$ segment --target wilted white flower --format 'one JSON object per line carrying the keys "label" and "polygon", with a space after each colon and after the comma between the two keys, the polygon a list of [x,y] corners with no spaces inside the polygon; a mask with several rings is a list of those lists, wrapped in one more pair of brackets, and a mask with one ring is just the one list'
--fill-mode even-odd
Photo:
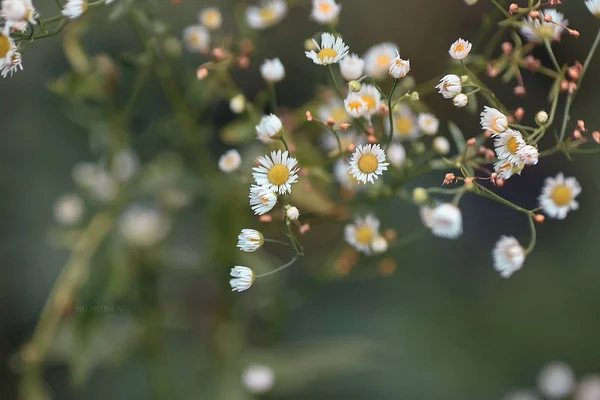
{"label": "wilted white flower", "polygon": [[254,29],[265,29],[274,25],[281,21],[285,16],[287,12],[287,3],[283,0],[269,0],[262,3],[260,7],[252,6],[247,8],[246,13],[246,20],[249,26]]}
{"label": "wilted white flower", "polygon": [[577,385],[576,393],[574,399],[575,400],[600,400],[600,375],[589,375],[580,380],[580,381]]}
{"label": "wilted white flower", "polygon": [[246,290],[250,288],[254,281],[255,277],[254,273],[250,268],[242,266],[236,266],[232,268],[230,274],[234,278],[229,281],[232,291],[241,292]]}
{"label": "wilted white flower", "polygon": [[230,173],[238,170],[241,164],[242,160],[240,153],[236,149],[231,149],[226,152],[220,157],[218,162],[220,170],[226,173]]}
{"label": "wilted white flower", "polygon": [[341,75],[348,81],[359,79],[362,75],[364,70],[365,65],[365,61],[356,54],[352,54],[342,59],[339,63]]}
{"label": "wilted white flower", "polygon": [[298,208],[294,206],[287,206],[285,210],[286,210],[286,215],[288,219],[293,221],[298,219],[300,214]]}
{"label": "wilted white flower", "polygon": [[523,247],[519,243],[516,238],[507,236],[502,236],[496,244],[492,252],[492,256],[494,261],[494,267],[504,279],[510,277],[513,273],[521,268],[525,260],[526,255]]}
{"label": "wilted white flower", "polygon": [[35,25],[38,14],[31,0],[2,0],[1,16],[5,19],[7,28],[21,31],[25,31],[27,28],[27,24]]}
{"label": "wilted white flower", "polygon": [[[585,0],[585,4],[591,13],[598,18],[600,18],[600,0]],[[598,396],[598,399],[600,399],[600,396]]]}
{"label": "wilted white flower", "polygon": [[432,144],[433,149],[437,153],[441,155],[445,155],[449,153],[450,149],[450,143],[445,137],[439,136],[435,138],[434,137]]}
{"label": "wilted white flower", "polygon": [[564,219],[569,211],[578,209],[579,205],[575,199],[581,192],[581,187],[575,177],[565,178],[562,172],[553,177],[547,177],[544,182],[542,192],[538,199],[543,212],[551,218]]}
{"label": "wilted white flower", "polygon": [[87,9],[88,5],[86,0],[68,0],[62,9],[61,14],[70,19],[75,19],[81,16]]}
{"label": "wilted white flower", "polygon": [[508,129],[503,132],[496,135],[494,139],[494,143],[495,149],[498,159],[507,161],[515,165],[524,164],[518,154],[525,144],[525,143],[520,132],[510,129]]}
{"label": "wilted white flower", "polygon": [[388,71],[391,76],[397,79],[403,78],[407,75],[410,70],[410,61],[400,58],[398,51],[395,58],[390,61],[389,67]]}
{"label": "wilted white flower", "polygon": [[184,42],[186,47],[189,52],[195,53],[199,52],[204,53],[208,52],[210,48],[210,34],[204,26],[200,25],[193,25],[191,26],[187,26],[183,31],[183,36]]}
{"label": "wilted white flower", "polygon": [[54,217],[59,224],[66,225],[72,225],[78,222],[82,217],[85,208],[83,200],[79,196],[72,194],[66,195],[59,198],[54,205]]}
{"label": "wilted white flower", "polygon": [[264,243],[264,237],[261,232],[253,229],[242,229],[238,237],[238,241],[237,245],[242,251],[247,252],[253,252],[259,249]]}
{"label": "wilted white flower", "polygon": [[275,375],[272,369],[266,365],[252,364],[245,369],[242,375],[242,382],[245,388],[250,392],[256,394],[263,394],[269,392],[275,384]]}
{"label": "wilted white flower", "polygon": [[565,363],[556,361],[548,364],[541,370],[538,376],[538,386],[541,393],[545,396],[551,399],[557,399],[565,397],[572,392],[575,384],[575,377],[573,372],[569,366]]}
{"label": "wilted white flower", "polygon": [[306,56],[312,60],[315,64],[322,65],[337,63],[347,55],[349,47],[344,42],[342,38],[329,33],[321,33],[321,42],[320,46],[313,38],[314,43],[317,47],[318,52],[313,50],[305,52]]}
{"label": "wilted white flower", "polygon": [[517,154],[522,164],[529,165],[534,165],[538,163],[539,154],[537,148],[531,145],[525,145],[520,148]]}
{"label": "wilted white flower", "polygon": [[111,172],[113,177],[122,182],[125,182],[130,180],[136,175],[139,170],[140,162],[136,154],[132,150],[126,149],[128,150],[122,150],[116,153],[113,157],[111,164]]}
{"label": "wilted white flower", "polygon": [[468,96],[462,93],[460,93],[453,98],[453,102],[454,106],[459,107],[465,107],[468,103]]}
{"label": "wilted white flower", "polygon": [[368,144],[364,146],[358,145],[351,158],[350,164],[348,168],[349,173],[355,177],[359,181],[366,184],[367,182],[374,183],[374,180],[384,173],[390,163],[385,162],[386,159],[385,152],[378,144]]}
{"label": "wilted white flower", "polygon": [[379,91],[375,86],[368,84],[363,84],[361,88],[358,93],[363,101],[367,104],[367,110],[369,115],[373,115],[377,113],[381,104],[381,95]]}
{"label": "wilted white flower", "polygon": [[498,178],[504,179],[508,179],[515,174],[520,175],[524,167],[524,164],[514,164],[509,161],[505,159],[502,159],[494,163],[494,171],[498,174]]}
{"label": "wilted white flower", "polygon": [[379,231],[380,221],[372,214],[370,214],[365,217],[356,216],[353,224],[346,225],[344,229],[344,240],[357,250],[365,254],[369,255],[373,249],[371,247],[373,239],[379,236]]}
{"label": "wilted white flower", "polygon": [[198,16],[200,22],[204,26],[210,30],[216,30],[220,28],[222,24],[222,14],[218,8],[212,7],[213,8],[208,8],[201,11]]}
{"label": "wilted white flower", "polygon": [[493,135],[502,133],[507,129],[508,125],[508,121],[506,116],[497,109],[485,106],[483,112],[479,115],[481,116],[480,123],[482,129],[490,131]]}
{"label": "wilted white flower", "polygon": [[298,161],[294,158],[290,157],[288,151],[284,151],[278,150],[277,152],[272,151],[269,158],[269,154],[259,158],[259,166],[253,168],[253,176],[257,184],[265,187],[279,194],[286,194],[291,193],[291,184],[296,183],[298,178],[297,174],[298,170],[296,167]]}
{"label": "wilted white flower", "polygon": [[464,59],[470,52],[473,45],[469,42],[460,38],[452,44],[449,50],[449,54],[450,54],[452,58],[459,60]]}
{"label": "wilted white flower", "polygon": [[449,203],[442,203],[434,208],[422,207],[421,212],[421,216],[424,223],[427,227],[431,229],[433,234],[437,236],[450,239],[454,239],[458,237],[462,234],[462,215],[459,208]]}
{"label": "wilted white flower", "polygon": [[376,236],[371,242],[371,248],[374,253],[378,253],[379,254],[386,252],[388,249],[388,243],[386,239],[382,236]]}
{"label": "wilted white flower", "polygon": [[263,215],[267,213],[276,205],[277,201],[277,195],[272,191],[264,187],[257,185],[251,185],[250,189],[249,202],[253,211],[257,215]]}
{"label": "wilted white flower", "polygon": [[[546,40],[550,40],[555,41],[559,40],[561,35],[564,30],[564,26],[568,25],[568,20],[564,19],[564,15],[553,9],[546,9],[540,13],[540,17],[533,19],[530,17],[523,19],[520,29],[520,33],[529,41],[534,42],[542,42]],[[544,20],[548,15],[551,19],[551,23]]]}
{"label": "wilted white flower", "polygon": [[386,78],[388,75],[390,63],[396,56],[398,52],[398,47],[394,44],[389,42],[385,42],[373,46],[369,49],[367,51],[364,56],[365,64],[365,72],[373,78],[379,80]]}
{"label": "wilted white flower", "polygon": [[406,161],[406,151],[403,145],[398,143],[394,143],[389,146],[387,153],[387,158],[393,166],[398,168],[403,166]]}
{"label": "wilted white flower", "polygon": [[341,10],[341,6],[337,4],[332,0],[312,0],[312,9],[311,16],[317,23],[322,24],[328,24],[334,21],[338,16]]}
{"label": "wilted white flower", "polygon": [[255,127],[257,132],[257,138],[264,143],[267,143],[274,139],[279,138],[283,127],[281,120],[274,114],[270,114],[262,117],[258,125]]}
{"label": "wilted white flower", "polygon": [[245,109],[246,103],[246,99],[244,95],[242,94],[238,94],[230,99],[229,105],[230,109],[233,113],[238,114],[242,113]]}
{"label": "wilted white flower", "polygon": [[436,87],[439,91],[442,96],[447,99],[452,98],[461,93],[462,89],[462,84],[461,79],[458,75],[450,74],[443,77],[440,82]]}
{"label": "wilted white flower", "polygon": [[439,126],[439,121],[434,114],[428,113],[420,113],[418,116],[418,126],[422,133],[426,135],[433,136],[438,132]]}
{"label": "wilted white flower", "polygon": [[260,67],[260,71],[263,78],[268,82],[276,83],[282,80],[285,76],[285,69],[279,58],[275,58],[273,59],[266,59]]}
{"label": "wilted white flower", "polygon": [[153,208],[148,208],[136,205],[128,208],[122,215],[119,227],[122,236],[127,243],[133,246],[140,247],[150,247],[154,246],[163,240],[167,235],[170,230],[171,226],[170,220],[157,210]]}

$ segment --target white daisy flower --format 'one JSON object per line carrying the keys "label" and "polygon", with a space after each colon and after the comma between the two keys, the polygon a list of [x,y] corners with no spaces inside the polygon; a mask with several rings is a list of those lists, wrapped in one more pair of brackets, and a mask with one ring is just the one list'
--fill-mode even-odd
{"label": "white daisy flower", "polygon": [[234,149],[230,149],[221,156],[218,163],[220,170],[226,173],[230,173],[238,170],[241,164],[242,160],[240,153]]}
{"label": "white daisy flower", "polygon": [[121,234],[126,242],[133,246],[149,248],[156,245],[165,239],[171,228],[171,224],[170,220],[157,210],[153,208],[147,208],[139,205],[135,205],[128,208],[121,217],[119,226]]}
{"label": "white daisy flower", "polygon": [[403,145],[398,143],[394,143],[389,146],[387,153],[387,157],[390,162],[394,167],[399,168],[405,164],[406,160],[406,151]]}
{"label": "white daisy flower", "polygon": [[337,4],[332,0],[312,0],[312,8],[311,17],[318,23],[323,25],[328,24],[336,20],[341,10],[341,6]]}
{"label": "white daisy flower", "polygon": [[344,102],[343,102],[336,97],[327,103],[321,104],[317,110],[317,114],[318,118],[322,121],[327,121],[331,117],[336,123],[349,122],[352,120],[346,111]]}
{"label": "white daisy flower", "polygon": [[365,65],[365,61],[356,54],[352,54],[342,59],[339,63],[341,75],[348,81],[359,79],[363,74],[364,69]]}
{"label": "white daisy flower", "polygon": [[[585,0],[585,4],[590,12],[595,16],[600,19],[600,0]],[[600,395],[598,397],[600,400]]]}
{"label": "white daisy flower", "polygon": [[502,277],[506,278],[510,277],[513,273],[521,268],[525,260],[526,255],[523,247],[519,243],[517,239],[511,236],[502,236],[497,242],[492,252],[495,270],[499,272]]}
{"label": "white daisy flower", "polygon": [[385,42],[373,46],[369,49],[367,51],[364,56],[365,64],[365,70],[366,74],[377,80],[385,79],[388,76],[390,63],[396,56],[399,50],[397,46],[390,42]]}
{"label": "white daisy flower", "polygon": [[5,26],[0,37],[0,74],[5,78],[10,75],[11,76],[18,69],[22,70],[21,59],[21,54],[17,51],[17,47],[10,36],[10,32],[8,26]]}
{"label": "white daisy flower", "polygon": [[538,163],[539,154],[537,149],[533,146],[529,145],[524,145],[518,152],[517,154],[520,159],[522,164],[529,165],[534,165]]}
{"label": "white daisy flower", "polygon": [[334,165],[333,172],[336,179],[344,189],[350,192],[356,192],[362,189],[364,186],[361,187],[360,183],[358,180],[348,173],[348,163],[341,159],[338,159]]}
{"label": "white daisy flower", "polygon": [[390,61],[388,71],[391,76],[397,79],[402,78],[406,76],[410,70],[410,60],[403,60],[397,51],[395,58]]}
{"label": "white daisy flower", "polygon": [[276,24],[282,20],[287,13],[287,3],[283,0],[268,0],[263,2],[260,7],[252,6],[247,8],[246,13],[246,19],[247,23],[251,28],[259,30],[268,28]]}
{"label": "white daisy flower", "polygon": [[379,233],[380,221],[372,214],[370,214],[365,217],[356,216],[353,224],[346,225],[344,229],[344,237],[345,241],[357,250],[367,255],[371,254],[372,248],[371,246],[373,239],[379,237]]}
{"label": "white daisy flower", "polygon": [[[400,141],[404,141],[416,139],[420,137],[420,133],[418,125],[418,119],[408,106],[401,104],[393,108],[392,115],[394,126],[394,138],[398,138]],[[386,118],[385,124],[389,132],[389,119]]]}
{"label": "white daisy flower", "polygon": [[22,31],[22,32],[26,30],[28,24],[36,25],[36,18],[39,16],[31,0],[2,0],[1,11],[1,17],[5,19],[7,28]]}
{"label": "white daisy flower", "polygon": [[88,6],[86,0],[68,0],[62,9],[61,14],[70,19],[75,19],[79,17],[87,11]]}
{"label": "white daisy flower", "polygon": [[503,132],[495,135],[494,144],[496,153],[499,159],[507,161],[517,165],[523,163],[518,153],[525,144],[525,143],[520,132],[510,129],[508,129]]}
{"label": "white daisy flower", "polygon": [[363,84],[359,92],[357,92],[360,96],[363,101],[367,104],[367,110],[369,115],[373,115],[377,113],[381,105],[381,94],[378,90],[374,85],[367,84]]}
{"label": "white daisy flower", "polygon": [[244,95],[242,94],[238,94],[230,99],[229,106],[231,111],[235,114],[240,114],[245,110],[246,104],[246,100]]}
{"label": "white daisy flower", "polygon": [[260,67],[260,71],[263,78],[266,82],[276,83],[282,80],[285,76],[285,69],[279,58],[275,58],[273,59],[266,59]]}
{"label": "white daisy flower", "polygon": [[385,162],[386,158],[385,151],[377,144],[368,144],[364,146],[358,145],[351,158],[350,164],[348,168],[349,173],[355,177],[359,181],[366,184],[368,182],[373,183],[388,167],[389,163]]}
{"label": "white daisy flower", "polygon": [[440,136],[433,138],[432,146],[435,152],[441,155],[447,155],[450,151],[450,144],[447,138]]}
{"label": "white daisy flower", "polygon": [[250,393],[259,394],[263,394],[269,392],[275,384],[275,375],[272,369],[266,365],[252,364],[247,367],[243,372],[242,377],[242,382],[244,386]]}
{"label": "white daisy flower", "polygon": [[256,215],[263,215],[267,213],[276,205],[277,201],[277,195],[272,191],[266,188],[256,185],[251,185],[250,190],[250,196],[249,194],[251,208]]}
{"label": "white daisy flower", "polygon": [[376,236],[371,242],[370,246],[374,253],[381,254],[381,253],[385,253],[388,249],[388,243],[386,239],[382,236]]}
{"label": "white daisy flower", "polygon": [[255,126],[257,133],[257,137],[261,142],[266,143],[270,142],[274,139],[279,138],[283,127],[281,120],[274,114],[270,114],[262,117],[258,125]]}
{"label": "white daisy flower", "polygon": [[494,171],[498,174],[498,178],[504,179],[504,180],[508,179],[515,174],[520,175],[524,167],[524,164],[514,164],[510,162],[505,159],[502,159],[494,163]]}
{"label": "white daisy flower", "polygon": [[418,126],[422,133],[426,135],[432,136],[438,133],[439,125],[439,121],[434,114],[428,113],[420,113],[418,116]]}
{"label": "white daisy flower", "polygon": [[241,292],[246,290],[250,288],[254,281],[255,277],[254,273],[250,268],[243,266],[236,266],[231,269],[230,275],[234,278],[229,281],[232,291]]}
{"label": "white daisy flower", "polygon": [[497,109],[486,106],[480,115],[481,117],[480,122],[482,130],[487,130],[493,134],[499,134],[503,132],[507,129],[508,125],[508,121],[506,116]]}
{"label": "white daisy flower", "polygon": [[321,46],[313,39],[313,41],[317,47],[318,53],[313,50],[305,52],[306,56],[312,60],[316,65],[327,65],[337,63],[347,55],[349,47],[344,42],[341,37],[337,37],[329,33],[321,33]]}
{"label": "white daisy flower", "polygon": [[453,98],[453,102],[454,106],[459,107],[465,107],[468,103],[468,96],[462,93],[460,93]]}
{"label": "white daisy flower", "polygon": [[421,212],[421,216],[424,224],[431,229],[433,234],[440,237],[451,239],[458,238],[462,233],[462,215],[459,208],[449,203],[442,203],[434,208],[422,207]]}
{"label": "white daisy flower", "polygon": [[581,188],[576,178],[572,177],[565,178],[563,174],[559,173],[555,178],[550,177],[546,178],[544,184],[541,195],[538,198],[540,207],[542,207],[542,211],[551,218],[564,219],[569,211],[578,209],[579,205],[575,199],[581,192]]}
{"label": "white daisy flower", "polygon": [[462,84],[461,79],[459,76],[452,74],[448,74],[441,79],[439,84],[435,87],[439,90],[439,92],[442,96],[447,99],[453,98],[457,95],[461,93],[462,89]]}
{"label": "white daisy flower", "polygon": [[298,170],[296,167],[298,161],[294,158],[290,157],[288,151],[283,151],[279,150],[276,152],[272,150],[270,158],[268,155],[259,158],[259,166],[253,168],[253,176],[257,184],[271,190],[276,193],[281,194],[286,194],[291,193],[291,184],[296,183],[298,178],[297,174]]}
{"label": "white daisy flower", "polygon": [[464,59],[470,53],[472,46],[470,42],[460,38],[452,44],[449,50],[451,57],[455,59],[460,60]]}
{"label": "white daisy flower", "polygon": [[204,26],[200,25],[194,25],[188,26],[183,30],[183,39],[186,47],[189,52],[196,53],[205,53],[209,51],[210,47],[210,35],[208,31]]}
{"label": "white daisy flower", "polygon": [[57,222],[63,225],[72,225],[77,223],[81,218],[85,210],[85,206],[83,200],[79,196],[72,194],[65,195],[58,199],[54,205],[54,217]]}
{"label": "white daisy flower", "polygon": [[[539,18],[531,19],[533,18],[528,17],[524,19],[520,28],[520,32],[528,41],[535,42],[542,42],[546,40],[550,40],[555,41],[559,40],[561,35],[564,30],[564,26],[568,25],[568,20],[564,19],[564,15],[553,9],[548,9],[541,12]],[[547,15],[551,16],[552,22],[545,22],[544,19]]]}
{"label": "white daisy flower", "polygon": [[264,237],[261,232],[253,229],[242,229],[238,237],[238,241],[237,245],[242,251],[247,252],[253,252],[259,249],[264,243]]}
{"label": "white daisy flower", "polygon": [[361,95],[355,92],[350,92],[344,101],[345,109],[348,114],[354,118],[358,118],[367,115],[369,110],[368,105],[363,99]]}
{"label": "white daisy flower", "polygon": [[286,206],[285,211],[286,211],[286,215],[288,219],[293,221],[298,219],[300,214],[298,208],[294,206]]}
{"label": "white daisy flower", "polygon": [[541,370],[538,376],[538,387],[541,393],[548,398],[553,399],[563,399],[573,391],[575,384],[575,376],[571,368],[566,363],[556,361],[548,364]]}
{"label": "white daisy flower", "polygon": [[600,375],[588,375],[581,379],[577,386],[576,394],[574,400],[600,400]]}
{"label": "white daisy flower", "polygon": [[198,18],[201,24],[210,30],[216,30],[220,28],[222,24],[222,15],[219,9],[215,7],[211,7],[203,10],[199,13]]}

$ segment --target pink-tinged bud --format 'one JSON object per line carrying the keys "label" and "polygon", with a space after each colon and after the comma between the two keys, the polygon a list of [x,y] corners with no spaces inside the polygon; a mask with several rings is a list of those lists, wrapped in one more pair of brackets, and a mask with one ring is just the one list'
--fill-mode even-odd
{"label": "pink-tinged bud", "polygon": [[351,125],[348,123],[341,123],[339,126],[341,130],[345,132],[345,131],[349,130],[348,129]]}
{"label": "pink-tinged bud", "polygon": [[592,137],[595,142],[599,144],[600,144],[600,133],[599,131],[596,131],[592,132]]}
{"label": "pink-tinged bud", "polygon": [[373,135],[369,135],[367,140],[368,142],[368,143],[372,144],[376,144],[378,142],[377,138]]}
{"label": "pink-tinged bud", "polygon": [[249,67],[250,65],[250,59],[246,56],[242,56],[237,59],[238,66],[243,69],[245,69]]}
{"label": "pink-tinged bud", "polygon": [[454,174],[452,173],[447,173],[445,176],[444,180],[442,184],[445,185],[445,184],[449,184],[453,183],[456,178]]}
{"label": "pink-tinged bud", "polygon": [[464,184],[466,185],[473,184],[473,183],[475,179],[474,177],[466,177],[464,180]]}
{"label": "pink-tinged bud", "polygon": [[299,229],[300,234],[303,235],[309,231],[310,229],[310,225],[308,223],[304,223],[306,224],[301,225]]}
{"label": "pink-tinged bud", "polygon": [[313,119],[313,117],[310,111],[307,110],[305,114],[306,116],[307,121],[311,122]]}
{"label": "pink-tinged bud", "polygon": [[196,72],[198,81],[199,80],[202,80],[206,78],[208,75],[208,70],[204,67],[199,67]]}
{"label": "pink-tinged bud", "polygon": [[329,117],[326,122],[329,127],[333,127],[335,124],[335,120],[331,117]]}
{"label": "pink-tinged bud", "polygon": [[353,153],[356,149],[356,145],[354,144],[350,144],[347,146],[347,150],[349,153]]}
{"label": "pink-tinged bud", "polygon": [[545,216],[542,214],[536,214],[534,217],[535,222],[539,224],[542,224],[545,220]]}
{"label": "pink-tinged bud", "polygon": [[382,103],[379,108],[379,114],[383,115],[387,115],[389,112],[389,107],[385,104]]}
{"label": "pink-tinged bud", "polygon": [[540,16],[540,12],[535,10],[533,10],[529,12],[529,17],[532,19],[538,19]]}
{"label": "pink-tinged bud", "polygon": [[585,124],[586,123],[582,120],[578,120],[577,123],[578,126],[581,131],[586,131]]}
{"label": "pink-tinged bud", "polygon": [[569,82],[564,80],[562,82],[561,80],[560,86],[560,90],[562,91],[566,91],[568,90]]}
{"label": "pink-tinged bud", "polygon": [[386,229],[383,234],[384,238],[389,241],[393,241],[397,236],[397,232],[393,229]]}
{"label": "pink-tinged bud", "polygon": [[551,15],[547,14],[545,14],[544,17],[544,21],[550,23],[548,22],[552,22],[552,18]]}
{"label": "pink-tinged bud", "polygon": [[517,121],[521,121],[523,119],[525,112],[525,110],[521,107],[519,107],[515,112],[515,119],[516,117]]}
{"label": "pink-tinged bud", "polygon": [[578,38],[579,38],[580,34],[579,31],[572,29],[568,29],[568,31],[573,37]]}
{"label": "pink-tinged bud", "polygon": [[581,139],[582,137],[582,135],[580,131],[576,129],[573,132],[573,138],[577,140]]}
{"label": "pink-tinged bud", "polygon": [[526,94],[526,90],[524,86],[516,86],[513,91],[516,96],[525,96]]}
{"label": "pink-tinged bud", "polygon": [[491,138],[492,136],[492,132],[488,130],[485,130],[484,132],[484,136],[487,138]]}
{"label": "pink-tinged bud", "polygon": [[487,67],[487,73],[490,78],[496,78],[499,74],[500,73],[498,69],[494,67],[490,64],[488,64]]}
{"label": "pink-tinged bud", "polygon": [[492,160],[494,159],[496,155],[493,149],[487,149],[487,151],[486,156],[487,160]]}
{"label": "pink-tinged bud", "polygon": [[369,136],[373,136],[375,133],[375,131],[373,127],[371,126],[370,125],[367,129],[367,133]]}
{"label": "pink-tinged bud", "polygon": [[217,61],[220,61],[224,59],[225,57],[225,52],[223,48],[216,47],[218,48],[214,48],[212,52],[214,57]]}
{"label": "pink-tinged bud", "polygon": [[509,7],[509,14],[512,15],[516,14],[517,13],[519,8],[517,4],[515,3],[511,3]]}
{"label": "pink-tinged bud", "polygon": [[267,223],[272,221],[272,216],[270,215],[263,215],[259,217],[259,222]]}
{"label": "pink-tinged bud", "polygon": [[506,55],[510,55],[513,49],[513,45],[509,42],[503,42],[501,46],[502,52]]}
{"label": "pink-tinged bud", "polygon": [[573,82],[570,82],[568,85],[568,92],[569,94],[573,94],[577,89],[577,84]]}
{"label": "pink-tinged bud", "polygon": [[498,178],[497,180],[496,178],[496,186],[500,188],[504,186],[505,181],[506,180],[502,178]]}
{"label": "pink-tinged bud", "polygon": [[580,77],[580,72],[578,68],[574,67],[569,67],[567,70],[567,72],[569,76],[572,80],[577,81]]}
{"label": "pink-tinged bud", "polygon": [[467,140],[466,143],[468,146],[473,147],[476,145],[476,140],[475,138],[471,138]]}

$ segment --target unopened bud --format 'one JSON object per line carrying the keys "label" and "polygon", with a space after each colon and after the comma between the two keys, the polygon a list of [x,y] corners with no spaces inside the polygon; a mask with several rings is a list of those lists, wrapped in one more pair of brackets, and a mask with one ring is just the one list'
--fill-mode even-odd
{"label": "unopened bud", "polygon": [[569,29],[568,31],[573,37],[578,38],[579,38],[580,34],[579,31],[573,29]]}
{"label": "unopened bud", "polygon": [[549,118],[549,117],[546,111],[542,110],[536,114],[535,120],[537,124],[541,125],[547,122]]}
{"label": "unopened bud", "polygon": [[422,187],[418,187],[413,190],[412,196],[413,200],[415,203],[420,205],[425,204],[428,200],[428,195],[427,191],[423,188]]}
{"label": "unopened bud", "polygon": [[526,95],[526,90],[524,86],[516,86],[513,91],[515,95],[519,96],[523,96]]}
{"label": "unopened bud", "polygon": [[199,67],[196,72],[198,81],[199,80],[202,80],[206,78],[208,75],[208,70],[204,67]]}
{"label": "unopened bud", "polygon": [[582,120],[578,120],[577,123],[577,125],[581,131],[586,131],[585,124],[586,123]]}
{"label": "unopened bud", "polygon": [[349,153],[353,153],[356,149],[356,145],[354,144],[350,144],[347,146],[347,150]]}
{"label": "unopened bud", "polygon": [[547,22],[552,22],[552,16],[549,14],[545,14],[544,17],[544,21]]}
{"label": "unopened bud", "polygon": [[569,82],[564,80],[562,82],[561,80],[560,86],[560,90],[562,91],[566,91],[568,90],[568,86]]}
{"label": "unopened bud", "polygon": [[536,214],[534,217],[535,222],[539,224],[542,224],[545,220],[545,216],[542,214]]}
{"label": "unopened bud", "polygon": [[449,184],[453,183],[456,178],[454,174],[452,173],[447,173],[445,176],[444,180],[442,184]]}
{"label": "unopened bud", "polygon": [[346,131],[347,131],[350,126],[350,125],[351,124],[343,122],[345,123],[340,123],[339,126],[341,130],[345,132]]}
{"label": "unopened bud", "polygon": [[471,138],[467,140],[466,143],[468,146],[473,147],[476,145],[476,138]]}
{"label": "unopened bud", "polygon": [[463,75],[460,77],[462,84],[465,84],[469,82],[469,78],[468,75]]}
{"label": "unopened bud", "polygon": [[304,47],[306,51],[317,51],[319,50],[317,45],[314,41],[313,39],[306,39],[304,43]]}
{"label": "unopened bud", "polygon": [[361,90],[362,86],[360,82],[356,80],[352,80],[348,82],[348,87],[351,92],[357,92]]}
{"label": "unopened bud", "polygon": [[307,121],[310,122],[313,120],[313,117],[310,111],[307,110],[305,114],[306,116]]}
{"label": "unopened bud", "polygon": [[517,4],[515,3],[511,3],[509,7],[509,14],[512,15],[516,14],[517,13],[519,8]]}
{"label": "unopened bud", "polygon": [[596,131],[592,132],[592,137],[595,142],[599,144],[600,144],[600,133],[599,131]]}
{"label": "unopened bud", "polygon": [[501,48],[504,54],[507,55],[511,54],[511,53],[513,49],[513,45],[509,42],[503,42],[501,46]]}
{"label": "unopened bud", "polygon": [[522,107],[518,107],[514,114],[517,121],[520,121],[524,117],[525,111]]}
{"label": "unopened bud", "polygon": [[326,122],[329,127],[333,127],[335,124],[335,120],[331,117],[329,117]]}
{"label": "unopened bud", "polygon": [[581,132],[577,129],[576,128],[573,132],[573,138],[577,140],[581,139],[582,137],[582,136]]}
{"label": "unopened bud", "polygon": [[411,92],[410,97],[411,101],[415,102],[420,100],[420,98],[418,92]]}
{"label": "unopened bud", "polygon": [[541,15],[539,11],[533,10],[529,12],[529,17],[532,19],[538,19],[540,16]]}

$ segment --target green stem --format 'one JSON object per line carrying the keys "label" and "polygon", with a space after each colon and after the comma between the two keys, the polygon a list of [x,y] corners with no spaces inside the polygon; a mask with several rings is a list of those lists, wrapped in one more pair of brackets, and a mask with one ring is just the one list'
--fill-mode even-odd
{"label": "green stem", "polygon": [[507,17],[507,18],[511,18],[511,16],[506,9],[499,4],[496,0],[490,0],[494,6],[503,13],[503,15]]}
{"label": "green stem", "polygon": [[529,254],[534,249],[536,242],[537,234],[533,215],[530,215],[528,218],[530,230],[531,232],[531,238],[530,243],[525,251],[525,254]]}
{"label": "green stem", "polygon": [[545,39],[544,44],[546,49],[551,59],[554,66],[558,73],[561,73],[561,69],[559,64],[556,58],[551,46],[550,41],[546,40]]}
{"label": "green stem", "polygon": [[283,133],[280,137],[280,140],[284,146],[287,152],[291,154],[289,150],[288,144],[287,143],[283,136]]}
{"label": "green stem", "polygon": [[288,232],[288,236],[294,249],[295,250],[297,255],[301,256],[303,253],[302,246],[296,237],[291,228],[290,220],[289,220],[286,215],[285,220],[285,224]]}
{"label": "green stem", "polygon": [[338,84],[333,71],[331,64],[328,64],[327,66],[329,74],[329,77],[333,86],[335,89],[340,99],[344,100],[344,96],[341,89]]}
{"label": "green stem", "polygon": [[475,183],[476,187],[478,188],[480,192],[473,192],[483,196],[500,203],[517,211],[524,213],[528,215],[534,214],[530,211],[518,206],[511,202],[503,198],[490,190],[479,184]]}
{"label": "green stem", "polygon": [[264,242],[267,243],[274,243],[286,246],[291,248],[295,248],[289,244],[289,243],[273,239],[264,238]]}
{"label": "green stem", "polygon": [[273,83],[269,83],[268,85],[270,98],[270,102],[271,112],[276,115],[277,115],[278,111],[275,84]]}
{"label": "green stem", "polygon": [[269,272],[263,274],[259,274],[255,275],[255,278],[262,278],[276,273],[290,266],[295,263],[298,259],[298,256],[294,256],[289,262]]}
{"label": "green stem", "polygon": [[385,148],[387,150],[392,140],[394,132],[394,125],[392,107],[392,103],[393,95],[397,86],[399,80],[397,77],[394,81],[392,88],[388,97],[388,114],[390,129],[387,141]]}

